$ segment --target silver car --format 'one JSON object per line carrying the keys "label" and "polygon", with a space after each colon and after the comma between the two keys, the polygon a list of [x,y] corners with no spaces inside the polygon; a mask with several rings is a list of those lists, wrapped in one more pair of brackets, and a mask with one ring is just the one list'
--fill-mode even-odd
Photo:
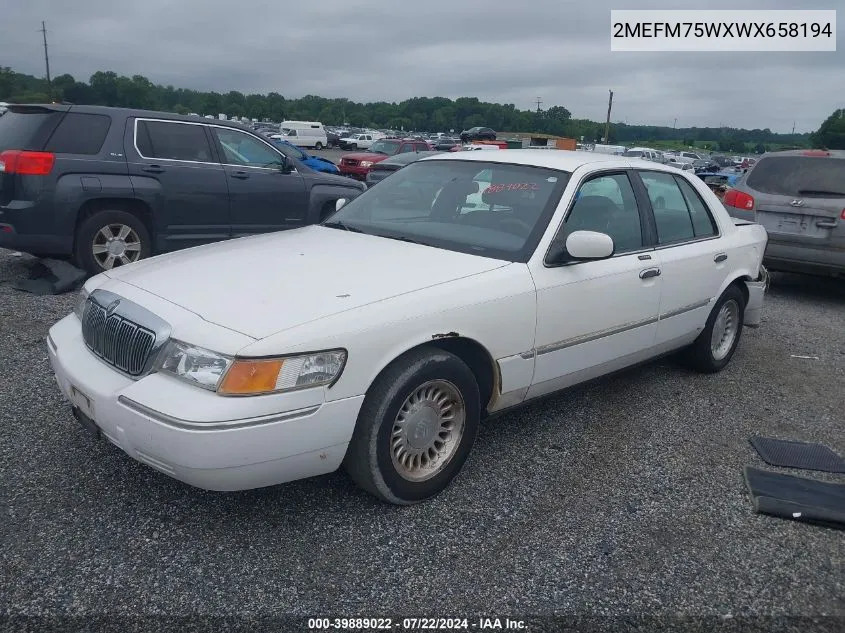
{"label": "silver car", "polygon": [[755,221],[766,228],[769,238],[764,263],[769,270],[840,276],[845,274],[845,150],[794,150],[764,154],[748,171],[735,187],[727,192],[723,202],[729,213],[737,218]]}

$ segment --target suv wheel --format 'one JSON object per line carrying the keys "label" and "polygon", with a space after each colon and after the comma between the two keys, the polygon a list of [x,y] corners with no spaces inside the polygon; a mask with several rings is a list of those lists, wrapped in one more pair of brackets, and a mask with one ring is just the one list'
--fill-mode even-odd
{"label": "suv wheel", "polygon": [[151,255],[151,239],[149,233],[141,220],[130,213],[118,210],[99,211],[83,222],[78,231],[75,248],[75,258],[78,265],[90,274],[97,274],[115,267],[130,264]]}

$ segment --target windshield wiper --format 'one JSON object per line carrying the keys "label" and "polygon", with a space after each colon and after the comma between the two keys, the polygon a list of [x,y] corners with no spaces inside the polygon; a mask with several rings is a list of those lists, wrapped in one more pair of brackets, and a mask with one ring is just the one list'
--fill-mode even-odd
{"label": "windshield wiper", "polygon": [[323,226],[331,228],[339,228],[343,229],[347,231],[358,233],[365,233],[360,228],[352,227],[340,221],[331,221],[320,224]]}
{"label": "windshield wiper", "polygon": [[845,193],[842,192],[823,190],[802,189],[797,191],[801,195],[813,195],[828,196],[845,197]]}

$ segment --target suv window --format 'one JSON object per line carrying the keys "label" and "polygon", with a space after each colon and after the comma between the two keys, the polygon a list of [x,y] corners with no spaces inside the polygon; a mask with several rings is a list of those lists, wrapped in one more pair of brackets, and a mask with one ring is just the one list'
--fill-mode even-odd
{"label": "suv window", "polygon": [[208,162],[212,160],[212,153],[205,132],[204,126],[200,125],[168,121],[158,121],[138,120],[136,131],[136,146],[141,156],[145,158],[152,158],[200,162]]}
{"label": "suv window", "polygon": [[772,156],[763,158],[757,163],[747,176],[746,184],[757,191],[764,193],[794,197],[845,197],[845,160],[836,158],[793,156]]}
{"label": "suv window", "polygon": [[30,108],[16,107],[15,110],[8,110],[0,119],[0,151],[11,150],[41,150],[46,136],[55,124],[56,120],[61,117],[61,113],[37,107]]}
{"label": "suv window", "polygon": [[45,146],[46,151],[67,154],[95,155],[99,153],[104,143],[111,124],[111,117],[105,115],[76,113],[72,112],[65,116]]}
{"label": "suv window", "polygon": [[647,191],[652,207],[658,234],[658,244],[664,244],[688,240],[695,238],[695,231],[691,214],[683,194],[673,175],[659,172],[639,172]]}
{"label": "suv window", "polygon": [[639,249],[643,246],[641,223],[638,207],[632,187],[627,174],[614,174],[594,177],[583,184],[576,195],[576,201],[566,221],[565,230],[567,234],[577,230],[597,231],[608,235],[613,239],[616,253]]}
{"label": "suv window", "polygon": [[278,166],[281,162],[281,156],[267,145],[251,135],[233,129],[211,128],[222,148],[225,163],[229,164],[256,167],[267,167]]}
{"label": "suv window", "polygon": [[401,146],[400,154],[401,153],[409,153],[417,151],[416,149],[416,145],[412,143],[406,143]]}

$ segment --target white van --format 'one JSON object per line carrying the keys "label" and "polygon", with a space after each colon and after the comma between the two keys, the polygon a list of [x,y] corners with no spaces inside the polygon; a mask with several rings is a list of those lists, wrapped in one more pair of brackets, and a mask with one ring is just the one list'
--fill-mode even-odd
{"label": "white van", "polygon": [[319,122],[299,121],[285,121],[280,124],[280,132],[282,139],[287,141],[296,146],[309,148],[322,149],[328,145],[327,136],[323,124]]}

